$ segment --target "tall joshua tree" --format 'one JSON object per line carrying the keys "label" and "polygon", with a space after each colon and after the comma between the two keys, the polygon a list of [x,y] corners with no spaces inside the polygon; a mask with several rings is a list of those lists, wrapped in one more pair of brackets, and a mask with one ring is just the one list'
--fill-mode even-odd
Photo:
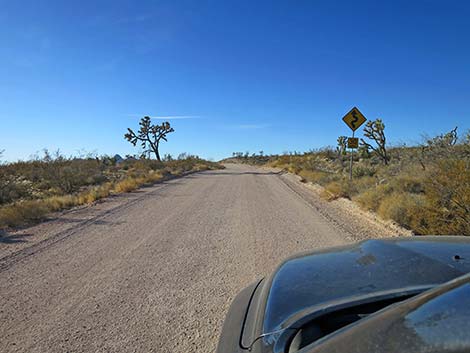
{"label": "tall joshua tree", "polygon": [[361,139],[361,144],[363,147],[371,150],[377,154],[386,166],[390,160],[386,146],[386,137],[384,132],[385,128],[385,125],[381,119],[377,119],[374,121],[368,121],[364,129],[364,136],[375,143],[375,146],[366,142],[364,139]]}
{"label": "tall joshua tree", "polygon": [[347,136],[339,136],[337,139],[337,145],[336,150],[338,154],[339,157],[346,154],[347,144],[347,140],[348,140]]}
{"label": "tall joshua tree", "polygon": [[128,132],[123,137],[135,146],[139,141],[143,150],[142,157],[148,152],[153,152],[157,160],[161,162],[161,158],[159,152],[159,147],[161,140],[167,141],[166,137],[168,133],[174,132],[174,130],[170,125],[168,121],[164,122],[160,125],[151,123],[151,117],[145,116],[139,123],[140,127],[136,134],[131,128],[128,128]]}

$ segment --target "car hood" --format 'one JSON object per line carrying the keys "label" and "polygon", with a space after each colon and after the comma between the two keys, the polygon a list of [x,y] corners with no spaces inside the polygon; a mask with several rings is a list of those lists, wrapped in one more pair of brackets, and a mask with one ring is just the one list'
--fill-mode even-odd
{"label": "car hood", "polygon": [[264,280],[258,291],[257,304],[250,308],[247,317],[255,323],[243,331],[242,343],[247,346],[262,338],[266,347],[275,345],[281,331],[297,327],[306,316],[332,306],[372,295],[395,295],[392,293],[418,293],[456,278],[470,271],[470,238],[453,236],[426,237],[395,238],[365,241],[351,245],[327,249],[298,255],[286,260],[271,276]]}
{"label": "car hood", "polygon": [[340,352],[361,353],[398,352],[457,353],[470,352],[470,340],[468,319],[470,315],[470,276],[467,274],[403,302],[386,308],[351,326],[338,331],[304,348],[303,353],[327,353]]}

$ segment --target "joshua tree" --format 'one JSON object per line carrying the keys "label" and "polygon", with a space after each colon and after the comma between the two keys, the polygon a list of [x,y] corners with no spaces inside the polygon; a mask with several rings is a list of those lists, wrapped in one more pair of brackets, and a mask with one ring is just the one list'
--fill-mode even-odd
{"label": "joshua tree", "polygon": [[381,159],[386,166],[390,159],[387,153],[386,144],[386,139],[384,131],[385,126],[381,119],[377,119],[374,121],[368,121],[364,129],[364,136],[369,139],[374,141],[376,145],[375,147],[367,142],[363,139],[361,139],[362,145],[375,152]]}
{"label": "joshua tree", "polygon": [[347,136],[339,136],[337,140],[337,145],[336,150],[338,154],[339,157],[346,154],[347,144]]}
{"label": "joshua tree", "polygon": [[441,149],[452,148],[458,141],[458,136],[457,131],[458,127],[455,127],[455,128],[448,132],[437,136],[433,138],[428,138],[426,142],[429,149]]}
{"label": "joshua tree", "polygon": [[136,134],[132,129],[128,128],[128,132],[124,136],[126,140],[127,140],[135,146],[139,141],[143,150],[142,156],[145,156],[146,153],[150,151],[154,153],[158,161],[161,161],[159,150],[159,145],[161,140],[167,141],[166,135],[175,131],[171,127],[169,122],[164,122],[160,125],[152,125],[150,117],[146,116],[139,121],[140,128]]}
{"label": "joshua tree", "polygon": [[370,153],[369,148],[366,144],[365,146],[362,142],[359,145],[358,149],[358,153],[361,159],[362,158],[368,158],[370,157]]}
{"label": "joshua tree", "polygon": [[[459,137],[457,131],[458,127],[456,127],[449,132],[442,134],[438,135],[434,137],[424,137],[425,141],[424,144],[421,144],[419,160],[423,170],[427,169],[426,168],[426,163],[435,161],[444,158],[444,159],[449,158],[455,155],[455,146],[459,141]],[[465,139],[463,139],[462,144],[463,149],[465,152]]]}

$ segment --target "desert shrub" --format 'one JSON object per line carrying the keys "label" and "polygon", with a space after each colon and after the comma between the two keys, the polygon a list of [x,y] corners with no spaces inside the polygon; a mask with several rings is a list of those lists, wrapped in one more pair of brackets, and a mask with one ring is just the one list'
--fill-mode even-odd
{"label": "desert shrub", "polygon": [[34,187],[41,191],[53,189],[65,194],[78,191],[83,186],[99,184],[106,181],[106,177],[103,172],[106,168],[106,164],[102,160],[93,158],[83,159],[72,158],[68,159],[59,155],[53,158],[46,152],[43,158],[24,162],[22,161],[6,164],[0,166],[0,184],[6,180],[16,180],[20,179],[34,184]]}
{"label": "desert shrub", "polygon": [[31,198],[34,191],[34,188],[31,182],[22,178],[7,177],[0,181],[0,204],[10,203],[16,200],[21,199]]}
{"label": "desert shrub", "polygon": [[110,195],[112,188],[112,183],[105,183],[105,184],[98,186],[94,187],[79,194],[78,193],[76,204],[80,205],[85,204],[89,204],[106,197]]}
{"label": "desert shrub", "polygon": [[154,171],[162,169],[166,166],[165,165],[164,163],[157,160],[147,159],[130,159],[121,163],[121,168],[128,170],[144,171],[147,172],[152,170]]}
{"label": "desert shrub", "polygon": [[424,230],[428,233],[441,234],[455,234],[470,235],[470,170],[469,161],[461,160],[445,160],[438,163],[426,179],[425,190],[426,196],[429,202],[428,213],[429,221]]}
{"label": "desert shrub", "polygon": [[302,170],[301,166],[296,163],[294,163],[289,165],[285,168],[288,172],[292,173],[297,174]]}
{"label": "desert shrub", "polygon": [[45,203],[40,200],[29,200],[27,201],[19,202],[12,205],[5,206],[0,209],[0,227],[13,226],[18,226],[24,224],[25,220],[32,221],[37,221],[43,218],[50,211]]}
{"label": "desert shrub", "polygon": [[388,182],[360,193],[355,199],[363,208],[375,211],[383,218],[394,220],[399,224],[413,230],[416,234],[451,234],[470,235],[470,174],[468,162],[464,160],[441,160],[434,163],[435,167],[425,176],[414,176],[407,174],[392,178]]}
{"label": "desert shrub", "polygon": [[424,184],[422,178],[400,178],[401,186],[403,191],[415,194],[420,194],[424,193]]}
{"label": "desert shrub", "polygon": [[324,191],[322,196],[328,200],[334,200],[340,198],[340,197],[349,198],[349,199],[357,192],[355,188],[354,184],[345,179],[342,179],[338,181],[333,181],[325,185]]}
{"label": "desert shrub", "polygon": [[378,209],[384,198],[391,194],[391,190],[390,185],[382,184],[375,187],[368,189],[357,195],[354,199],[356,201],[365,209],[375,211]]}
{"label": "desert shrub", "polygon": [[134,190],[137,189],[138,185],[135,179],[131,178],[128,178],[126,179],[116,183],[115,188],[114,186],[114,191],[120,193],[125,192],[129,192]]}
{"label": "desert shrub", "polygon": [[63,196],[53,196],[43,200],[42,201],[46,203],[49,206],[47,206],[50,211],[58,211],[69,208],[75,206],[79,204],[79,200],[77,196],[73,195],[65,195]]}
{"label": "desert shrub", "polygon": [[384,218],[393,220],[419,234],[457,234],[470,235],[470,133],[459,139],[456,128],[449,132],[427,139],[419,146],[397,146],[389,149],[386,161],[375,154],[365,153],[354,156],[353,179],[351,183],[347,180],[349,162],[349,157],[331,149],[315,150],[303,154],[295,153],[287,153],[271,156],[268,162],[269,166],[280,168],[299,175],[303,181],[309,181],[325,186],[323,196],[331,201],[340,197],[351,198],[365,209],[375,211]]}
{"label": "desert shrub", "polygon": [[407,228],[416,230],[426,225],[426,216],[423,211],[426,207],[426,198],[422,195],[406,193],[392,193],[381,199],[377,212],[382,218],[392,220],[398,223],[398,224]]}
{"label": "desert shrub", "polygon": [[341,174],[329,173],[324,173],[318,180],[318,184],[322,185],[326,185],[327,184],[335,181],[339,181],[343,179],[342,175]]}
{"label": "desert shrub", "polygon": [[17,226],[35,222],[45,217],[48,213],[65,209],[79,205],[89,204],[108,196],[112,193],[129,192],[134,190],[141,186],[150,185],[161,180],[168,175],[179,175],[187,171],[223,168],[220,164],[203,160],[197,157],[188,155],[185,159],[164,163],[147,159],[141,160],[129,159],[118,166],[107,157],[79,159],[70,159],[57,155],[53,158],[47,152],[44,158],[25,162],[19,162],[0,165],[0,206],[0,228]]}
{"label": "desert shrub", "polygon": [[370,177],[375,175],[377,171],[376,168],[368,166],[362,165],[358,165],[353,167],[353,175],[355,178],[359,178],[363,177],[368,176]]}
{"label": "desert shrub", "polygon": [[298,174],[304,179],[307,181],[315,183],[318,183],[325,178],[325,173],[323,172],[311,170],[301,170]]}
{"label": "desert shrub", "polygon": [[207,169],[207,166],[205,164],[201,163],[196,163],[192,168],[191,170],[194,171],[202,171]]}
{"label": "desert shrub", "polygon": [[422,173],[416,173],[414,168],[403,170],[399,172],[393,169],[394,166],[390,165],[385,168],[383,167],[377,170],[376,174],[372,177],[368,176],[364,176],[359,178],[354,178],[353,181],[356,185],[359,192],[367,190],[371,188],[378,188],[379,191],[386,191],[387,193],[398,192],[396,193],[403,192],[419,194],[424,193],[424,177]]}
{"label": "desert shrub", "polygon": [[162,179],[163,177],[163,176],[162,172],[150,172],[146,177],[146,182],[149,183],[154,183]]}
{"label": "desert shrub", "polygon": [[[372,188],[375,188],[378,182],[376,177],[366,176],[365,177],[354,179],[352,181],[355,187],[354,190],[355,188],[356,193],[360,193],[366,190],[368,190]],[[350,195],[353,196],[355,195]]]}

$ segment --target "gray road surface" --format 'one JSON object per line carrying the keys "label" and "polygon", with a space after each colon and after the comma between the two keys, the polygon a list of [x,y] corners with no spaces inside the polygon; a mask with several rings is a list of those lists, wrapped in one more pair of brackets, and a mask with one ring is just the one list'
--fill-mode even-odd
{"label": "gray road surface", "polygon": [[[0,352],[214,352],[221,327],[228,305],[238,291],[270,271],[285,257],[300,251],[345,243],[349,238],[338,226],[319,212],[277,174],[249,167],[233,165],[224,170],[194,174],[103,203],[110,206],[98,206],[64,215],[58,220],[34,227],[26,234],[20,250],[13,251],[15,244],[0,244],[5,256],[0,262]],[[27,235],[44,241],[29,247]]]}

